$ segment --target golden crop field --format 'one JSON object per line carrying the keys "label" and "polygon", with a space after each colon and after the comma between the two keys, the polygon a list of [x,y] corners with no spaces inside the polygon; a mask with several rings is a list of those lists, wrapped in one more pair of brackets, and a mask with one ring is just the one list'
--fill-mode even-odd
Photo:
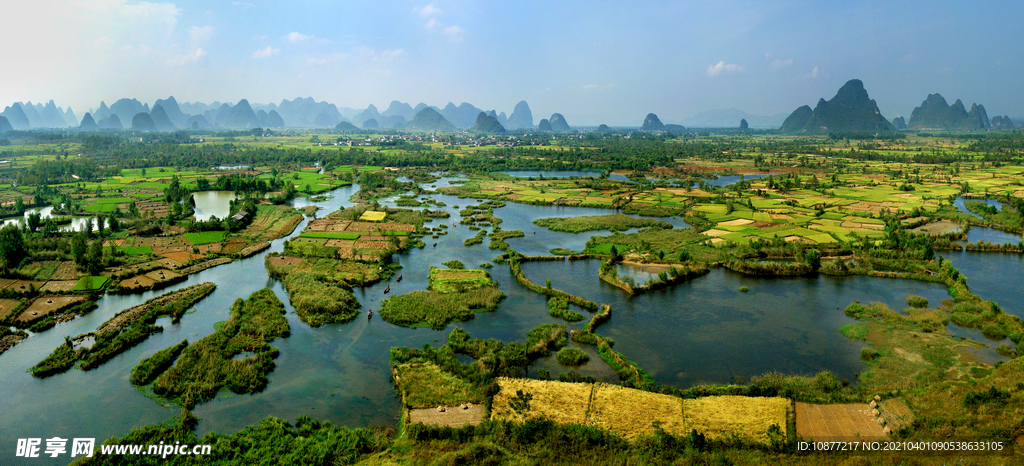
{"label": "golden crop field", "polygon": [[[654,433],[658,427],[674,435],[683,435],[694,429],[712,439],[735,438],[758,443],[767,443],[769,439],[767,433],[772,425],[778,425],[781,432],[785,434],[789,400],[782,398],[744,397],[738,396],[714,396],[690,400],[602,383],[590,384],[520,379],[498,378],[500,390],[493,399],[491,418],[495,420],[507,420],[520,421],[543,416],[557,422],[590,425],[613,432],[627,439]],[[518,390],[530,396],[526,409],[522,409],[522,398],[518,396]],[[520,405],[518,411],[512,407],[518,400]]]}

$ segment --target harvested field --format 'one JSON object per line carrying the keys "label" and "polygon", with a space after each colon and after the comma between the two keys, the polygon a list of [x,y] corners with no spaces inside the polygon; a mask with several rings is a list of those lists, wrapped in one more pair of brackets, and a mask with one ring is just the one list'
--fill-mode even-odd
{"label": "harvested field", "polygon": [[189,262],[193,260],[197,260],[201,259],[206,256],[202,254],[193,254],[189,252],[170,252],[162,254],[164,257],[172,259],[180,263],[185,263]]}
{"label": "harvested field", "polygon": [[19,281],[14,281],[4,288],[6,289],[13,290],[19,292],[29,292],[33,286],[37,289],[43,286],[46,282],[35,281],[17,280]]}
{"label": "harvested field", "polygon": [[355,240],[350,240],[328,239],[324,246],[333,247],[346,248],[350,248],[355,247]]}
{"label": "harvested field", "polygon": [[345,231],[354,232],[400,231],[407,232],[411,232],[415,230],[413,225],[398,223],[378,223],[356,222],[351,222]]}
{"label": "harvested field", "polygon": [[270,247],[270,242],[262,242],[247,247],[241,250],[238,254],[242,257],[247,257],[265,249]]}
{"label": "harvested field", "polygon": [[66,291],[71,291],[75,287],[78,282],[77,280],[64,280],[62,281],[49,281],[44,284],[40,289],[43,291],[57,292]]}
{"label": "harvested field", "polygon": [[245,246],[245,242],[240,242],[234,241],[236,242],[228,242],[221,248],[220,252],[231,254],[232,253],[236,253],[242,250]]}
{"label": "harvested field", "polygon": [[299,266],[302,262],[302,258],[290,256],[279,255],[277,256],[269,256],[265,259],[270,265],[277,266]]}
{"label": "harvested field", "polygon": [[191,251],[191,247],[185,246],[171,246],[163,247],[159,246],[155,246],[151,248],[153,253],[157,255],[161,255],[169,253],[173,253]]}
{"label": "harvested field", "polygon": [[63,309],[72,305],[86,300],[85,296],[46,296],[37,298],[20,314],[16,320],[20,322],[26,322],[49,314]]}
{"label": "harvested field", "polygon": [[140,287],[145,288],[151,287],[157,282],[154,280],[149,278],[144,275],[139,275],[141,276],[131,277],[120,282],[120,287],[129,289],[138,288]]}
{"label": "harvested field", "polygon": [[697,429],[711,439],[723,438],[733,435],[752,441],[768,443],[767,432],[772,425],[777,425],[784,434],[786,430],[788,401],[783,398],[772,398],[729,396],[715,396],[684,401],[683,406],[684,418],[688,429]]}
{"label": "harvested field", "polygon": [[960,230],[962,226],[958,223],[949,221],[941,221],[938,222],[920,226],[916,228],[911,229],[910,232],[918,234],[927,234],[931,236],[936,236],[947,233],[955,232]]}
{"label": "harvested field", "polygon": [[160,282],[171,280],[183,276],[176,272],[172,271],[168,269],[157,269],[159,270],[154,270],[144,275],[159,283]]}
{"label": "harvested field", "polygon": [[354,242],[354,247],[358,249],[374,249],[383,250],[388,249],[393,247],[393,244],[387,241],[364,241],[360,240]]}
{"label": "harvested field", "polygon": [[658,422],[665,431],[674,435],[681,436],[688,434],[683,415],[683,400],[677,397],[624,388],[619,386],[603,384],[596,384],[593,393],[588,422],[591,425],[614,432],[628,439],[632,439],[645,434],[651,434],[655,432],[654,422]]}
{"label": "harvested field", "polygon": [[719,225],[738,226],[748,225],[755,222],[751,220],[743,219],[737,219],[733,220],[724,222],[720,222]]}
{"label": "harvested field", "polygon": [[232,259],[223,257],[196,264],[179,270],[180,273],[184,275],[190,275],[206,269],[225,264],[230,263]]}
{"label": "harvested field", "polygon": [[351,222],[351,220],[345,220],[326,218],[311,220],[307,225],[305,229],[307,231],[319,231],[324,232],[335,231],[339,232],[345,230]]}
{"label": "harvested field", "polygon": [[411,409],[409,413],[409,423],[421,423],[429,425],[456,427],[479,424],[486,416],[486,407],[480,404],[470,405],[467,409],[462,409],[461,406],[447,407],[442,413],[435,408]]}
{"label": "harvested field", "polygon": [[852,438],[868,440],[876,440],[885,438],[883,427],[876,422],[874,417],[871,413],[872,409],[868,404],[848,404],[816,405],[797,402],[796,407],[796,430],[799,437],[805,440],[825,441],[836,440],[846,440]]}
{"label": "harvested field", "polygon": [[731,232],[715,229],[709,229],[711,230],[704,231],[702,234],[706,236],[713,237],[717,237],[725,235],[730,233]]}
{"label": "harvested field", "polygon": [[63,261],[57,268],[55,272],[51,275],[50,280],[73,280],[76,274],[75,265],[73,261]]}
{"label": "harvested field", "polygon": [[8,317],[8,314],[15,310],[21,302],[20,300],[8,299],[0,299],[0,321],[2,321]]}
{"label": "harvested field", "polygon": [[[569,383],[523,379],[497,378],[501,390],[493,397],[491,419],[522,420],[544,416],[557,422],[585,424],[593,387],[591,384],[577,383]],[[519,390],[533,396],[528,403],[529,409],[521,413],[514,412],[510,404],[517,396]]]}

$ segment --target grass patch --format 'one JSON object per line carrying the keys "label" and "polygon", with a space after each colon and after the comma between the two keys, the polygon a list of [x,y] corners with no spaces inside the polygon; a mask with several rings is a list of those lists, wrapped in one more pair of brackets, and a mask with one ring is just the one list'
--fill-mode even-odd
{"label": "grass patch", "polygon": [[858,341],[863,341],[867,338],[869,331],[868,325],[863,323],[854,323],[856,324],[851,324],[840,327],[840,332],[848,338]]}
{"label": "grass patch", "polygon": [[463,403],[481,404],[487,398],[482,388],[462,378],[444,371],[434,363],[417,363],[395,366],[395,380],[407,408],[426,408],[440,406],[452,406]]}
{"label": "grass patch", "polygon": [[292,273],[285,277],[284,282],[292,305],[302,321],[307,323],[314,327],[320,326],[326,323],[341,323],[350,321],[358,315],[361,305],[346,285],[327,280],[322,276],[306,273]]}
{"label": "grass patch", "polygon": [[132,369],[130,383],[138,386],[147,385],[153,381],[171,366],[184,349],[188,346],[188,340],[186,339],[176,345],[159,351],[152,356],[141,361]]}
{"label": "grass patch", "polygon": [[907,297],[907,304],[912,307],[917,308],[924,308],[928,306],[928,302],[927,298],[915,295],[912,295]]}
{"label": "grass patch", "polygon": [[549,307],[549,312],[551,316],[563,319],[570,322],[575,322],[583,320],[584,316],[579,313],[569,309],[569,304],[567,298],[555,296],[549,299],[547,303]]}
{"label": "grass patch", "polygon": [[471,291],[442,293],[437,291],[418,291],[394,296],[383,301],[379,316],[387,322],[397,325],[409,327],[428,326],[438,330],[442,329],[453,320],[468,320],[474,317],[476,312],[493,311],[506,295],[495,286],[484,286]]}
{"label": "grass patch", "polygon": [[113,252],[115,249],[120,253],[130,256],[141,255],[153,254],[152,246],[118,246],[116,247],[112,246],[107,248],[105,248]]}
{"label": "grass patch", "polygon": [[556,356],[557,361],[564,366],[577,367],[582,365],[589,361],[589,356],[581,349],[573,347],[564,347],[559,350]]}
{"label": "grass patch", "polygon": [[479,288],[496,286],[496,283],[491,279],[489,274],[486,270],[478,269],[444,269],[431,267],[429,274],[429,282],[428,289],[441,293],[448,293],[467,292]]}
{"label": "grass patch", "polygon": [[218,243],[222,241],[226,235],[226,231],[204,231],[206,232],[191,233],[187,233],[183,235],[188,241],[195,245],[198,245],[214,243]]}
{"label": "grass patch", "polygon": [[615,214],[592,216],[583,216],[564,218],[549,218],[535,219],[533,223],[551,230],[575,233],[598,230],[606,230],[614,232],[625,231],[631,228],[656,227],[669,229],[673,226],[667,222],[651,219],[635,218],[619,213]]}

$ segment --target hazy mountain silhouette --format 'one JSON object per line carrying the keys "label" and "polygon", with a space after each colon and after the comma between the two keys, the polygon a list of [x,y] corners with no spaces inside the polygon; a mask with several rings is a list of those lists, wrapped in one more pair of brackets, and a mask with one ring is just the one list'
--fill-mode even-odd
{"label": "hazy mountain silhouette", "polygon": [[414,116],[413,120],[405,128],[413,131],[455,131],[456,127],[438,112],[432,108],[424,108]]}
{"label": "hazy mountain silhouette", "polygon": [[558,132],[563,132],[572,131],[566,120],[560,113],[553,113],[549,120],[552,130]]}
{"label": "hazy mountain silhouette", "polygon": [[153,132],[158,130],[152,118],[148,113],[141,112],[132,117],[132,129],[138,131]]}
{"label": "hazy mountain silhouette", "polygon": [[83,118],[81,124],[80,122],[79,128],[84,131],[92,131],[99,130],[100,128],[92,117],[90,113],[86,113]]}
{"label": "hazy mountain silhouette", "polygon": [[664,124],[660,120],[657,115],[653,113],[649,113],[645,118],[643,123],[640,129],[643,131],[664,131],[665,129]]}
{"label": "hazy mountain silhouette", "polygon": [[471,129],[472,132],[502,134],[506,132],[505,128],[497,121],[496,117],[488,114],[484,112],[480,112],[477,117],[475,124]]}
{"label": "hazy mountain silhouette", "polygon": [[514,108],[512,114],[508,117],[507,126],[510,129],[514,129],[527,128],[531,129],[534,127],[533,122],[533,116],[528,104],[524,101],[520,101]]}

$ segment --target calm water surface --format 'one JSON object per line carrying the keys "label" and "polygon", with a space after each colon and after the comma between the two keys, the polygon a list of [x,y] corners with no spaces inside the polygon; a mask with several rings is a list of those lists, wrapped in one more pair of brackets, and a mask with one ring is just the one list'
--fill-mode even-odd
{"label": "calm water surface", "polygon": [[[473,336],[508,341],[523,340],[529,330],[543,323],[559,322],[548,314],[545,297],[525,289],[513,280],[506,265],[497,264],[489,271],[507,297],[495,312],[481,313],[472,321],[455,323],[442,331],[396,327],[377,318],[312,328],[298,320],[280,283],[266,275],[264,254],[283,249],[283,238],[264,253],[199,273],[168,289],[132,296],[104,296],[93,313],[29,338],[0,357],[0,455],[10,459],[18,437],[95,437],[99,441],[179,414],[180,408],[162,405],[138,393],[128,382],[131,369],[142,359],[185,338],[193,342],[212,332],[216,322],[226,320],[231,302],[269,286],[286,305],[292,336],[272,342],[281,351],[266,391],[251,396],[222,392],[220,398],[196,407],[200,432],[233,432],[270,415],[291,421],[304,414],[345,426],[394,425],[400,410],[390,379],[388,352],[394,346],[441,345],[453,327],[462,327]],[[723,383],[772,370],[808,375],[826,368],[851,381],[864,368],[858,359],[861,344],[843,339],[837,328],[853,321],[841,313],[848,303],[880,301],[901,310],[908,294],[922,295],[935,303],[949,296],[941,285],[906,280],[847,277],[764,279],[747,277],[721,269],[676,287],[633,297],[597,279],[598,260],[524,263],[523,269],[536,284],[550,277],[554,287],[612,306],[612,319],[598,331],[616,340],[616,349],[642,366],[659,382],[683,387],[702,382]],[[44,380],[34,379],[25,371],[52,351],[65,337],[92,331],[117,312],[169,291],[205,281],[217,282],[219,288],[176,325],[162,318],[163,331],[93,371],[72,370]],[[390,285],[392,295],[426,288],[429,268],[455,258],[473,268],[501,254],[484,243],[465,248],[463,241],[477,233],[458,223],[458,210],[477,201],[436,194],[452,217],[430,221],[427,226],[449,225],[449,234],[393,258],[402,266],[403,282],[382,283],[354,291],[365,311],[379,308],[384,288]],[[526,255],[546,255],[551,248],[582,250],[589,237],[602,231],[577,234],[550,231],[532,224],[536,218],[609,214],[613,210],[510,204],[495,211],[504,230],[521,230],[527,235],[507,242]],[[1021,270],[1021,255],[947,254],[968,277],[972,290],[1021,316],[1021,297],[1006,270]],[[354,185],[333,191],[325,202],[294,200],[294,206],[320,205],[322,215],[347,205],[359,187]],[[582,347],[592,358],[579,372],[612,383],[618,379],[591,347]],[[203,214],[215,215],[229,196],[211,193],[202,203]],[[566,370],[551,357],[540,360],[531,373],[543,368],[555,375]],[[992,294],[978,275],[993,272],[1006,282],[992,282]],[[441,187],[463,178],[446,177],[422,187]],[[680,229],[689,227],[681,218],[662,218]],[[750,287],[750,293],[739,293],[740,286]],[[568,328],[582,328],[582,321]],[[48,464],[46,458],[32,463]]]}

